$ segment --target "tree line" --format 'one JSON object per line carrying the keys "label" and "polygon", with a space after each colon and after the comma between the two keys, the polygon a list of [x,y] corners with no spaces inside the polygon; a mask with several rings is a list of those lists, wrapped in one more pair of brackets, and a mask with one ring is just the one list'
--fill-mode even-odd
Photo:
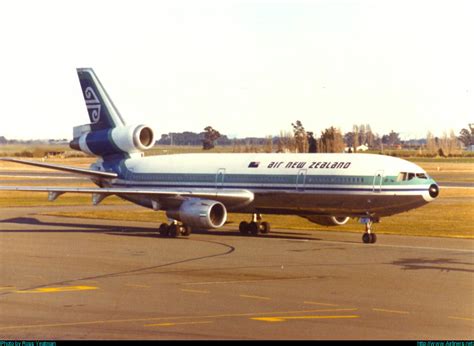
{"label": "tree line", "polygon": [[[174,136],[176,145],[202,145],[204,150],[212,149],[216,145],[234,145],[234,152],[253,152],[257,151],[272,152],[324,153],[353,152],[371,150],[397,149],[412,148],[422,151],[427,155],[447,156],[461,154],[463,147],[474,145],[474,124],[469,124],[469,129],[463,128],[457,137],[452,129],[449,135],[445,132],[442,137],[436,137],[429,131],[425,139],[402,141],[398,132],[392,131],[381,136],[373,132],[369,124],[353,125],[352,130],[343,134],[341,130],[334,127],[330,127],[322,131],[318,137],[313,131],[307,131],[301,121],[297,119],[296,123],[291,123],[292,131],[281,131],[279,136],[262,138],[230,139],[209,125],[199,135],[191,132],[184,132],[180,134],[163,135],[158,144],[170,144],[170,136]],[[184,144],[180,139],[187,141]]]}
{"label": "tree line", "polygon": [[[399,134],[393,130],[389,133],[381,136],[373,132],[369,124],[353,125],[352,130],[344,133],[338,128],[330,127],[322,131],[319,136],[312,131],[307,131],[301,121],[297,119],[296,123],[291,123],[291,130],[281,131],[279,136],[268,136],[263,138],[253,137],[234,139],[230,139],[211,126],[204,127],[204,131],[197,133],[187,131],[179,133],[173,133],[163,134],[156,144],[161,145],[177,145],[202,146],[203,150],[213,149],[216,145],[223,146],[233,146],[233,152],[255,152],[259,151],[270,152],[326,153],[353,152],[368,149],[382,151],[386,149],[393,149],[410,148],[422,151],[427,155],[447,156],[461,154],[463,147],[468,148],[474,145],[474,124],[470,124],[456,135],[452,129],[449,134],[445,131],[441,137],[436,137],[429,131],[425,139],[402,141]],[[36,140],[23,141],[15,140],[7,140],[4,136],[0,136],[0,145],[11,144],[52,144],[67,143],[67,139],[42,141]]]}

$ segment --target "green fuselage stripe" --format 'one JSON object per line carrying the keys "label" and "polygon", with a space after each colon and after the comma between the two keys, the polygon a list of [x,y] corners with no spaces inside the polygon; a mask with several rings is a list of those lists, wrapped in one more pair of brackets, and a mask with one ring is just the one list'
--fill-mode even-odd
{"label": "green fuselage stripe", "polygon": [[[381,183],[379,177],[369,176],[350,176],[342,175],[338,176],[332,175],[306,175],[304,178],[297,175],[277,175],[255,174],[225,174],[223,182],[224,186],[230,184],[250,184],[273,185],[295,185],[295,184],[308,186],[325,184],[326,185],[371,186],[375,185],[392,186],[410,186],[429,185],[432,180],[416,178],[408,181],[397,181],[397,176],[384,176]],[[125,180],[133,182],[142,182],[170,184],[194,183],[199,184],[216,184],[216,174],[201,174],[179,173],[134,173],[128,170],[122,178]]]}

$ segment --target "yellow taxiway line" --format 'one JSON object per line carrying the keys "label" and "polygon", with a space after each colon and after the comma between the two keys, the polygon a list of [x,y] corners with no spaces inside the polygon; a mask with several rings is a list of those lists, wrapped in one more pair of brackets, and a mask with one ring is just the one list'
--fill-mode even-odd
{"label": "yellow taxiway line", "polygon": [[52,293],[65,292],[78,291],[93,290],[97,290],[98,288],[99,287],[89,286],[66,286],[62,287],[47,287],[39,288],[28,290],[16,290],[13,292],[21,294],[30,293]]}
{"label": "yellow taxiway line", "polygon": [[180,325],[186,325],[203,324],[207,324],[214,323],[211,321],[192,321],[190,322],[182,322],[174,323],[170,322],[168,323],[150,324],[145,325],[145,327],[166,327]]}
{"label": "yellow taxiway line", "polygon": [[330,306],[336,307],[340,305],[334,304],[324,303],[308,301],[304,301],[303,303],[305,304],[312,305]]}
{"label": "yellow taxiway line", "polygon": [[399,314],[410,314],[410,312],[406,311],[391,310],[378,308],[372,308],[373,311],[382,312],[392,313]]}
{"label": "yellow taxiway line", "polygon": [[209,291],[201,290],[185,289],[179,289],[184,292],[195,293],[208,294],[211,292]]}
{"label": "yellow taxiway line", "polygon": [[30,325],[26,324],[20,325],[0,326],[0,331],[9,330],[20,329],[43,328],[52,328],[72,326],[97,325],[123,323],[132,323],[152,321],[160,321],[180,320],[194,318],[210,319],[211,318],[215,319],[224,318],[236,318],[257,316],[261,316],[289,314],[317,313],[321,312],[344,311],[353,311],[358,309],[316,309],[312,310],[285,311],[273,312],[269,311],[265,312],[253,312],[245,313],[205,315],[191,317],[187,315],[185,316],[156,317],[107,320],[78,321],[74,322],[63,322],[44,324],[32,324]]}
{"label": "yellow taxiway line", "polygon": [[315,319],[345,319],[358,318],[361,316],[355,315],[309,315],[307,316],[289,316],[267,317],[255,317],[250,319],[254,320],[268,322],[284,322],[288,320],[292,320]]}
{"label": "yellow taxiway line", "polygon": [[448,316],[449,319],[456,319],[461,320],[474,321],[474,318],[459,317],[453,316]]}
{"label": "yellow taxiway line", "polygon": [[271,300],[271,298],[267,297],[260,296],[246,295],[241,294],[240,296],[239,294],[240,297],[245,298],[255,299],[266,300]]}

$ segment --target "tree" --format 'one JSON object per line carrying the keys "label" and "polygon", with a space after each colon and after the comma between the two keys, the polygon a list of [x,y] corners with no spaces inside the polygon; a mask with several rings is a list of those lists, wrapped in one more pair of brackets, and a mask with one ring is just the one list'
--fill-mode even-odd
{"label": "tree", "polygon": [[344,140],[346,144],[349,148],[353,148],[352,150],[356,151],[357,147],[361,145],[366,145],[370,148],[373,148],[376,144],[376,135],[372,132],[370,124],[362,124],[360,125],[353,125],[353,128],[351,132],[347,132],[344,136]]}
{"label": "tree", "polygon": [[451,130],[449,136],[445,130],[441,138],[435,136],[430,132],[428,132],[426,140],[426,148],[428,153],[433,154],[437,154],[438,156],[445,157],[452,155],[460,154],[461,149],[460,144],[460,140],[455,134],[453,130]]}
{"label": "tree", "polygon": [[428,153],[433,154],[436,152],[437,148],[434,135],[430,132],[427,133],[426,144],[426,148],[428,152]]}
{"label": "tree", "polygon": [[277,146],[277,152],[279,153],[292,152],[296,152],[296,142],[294,136],[291,135],[291,132],[287,131],[280,131],[280,136],[278,137]]}
{"label": "tree", "polygon": [[449,154],[454,155],[458,153],[460,148],[459,141],[455,134],[453,130],[451,129],[449,137],[448,146],[448,148]]}
{"label": "tree", "polygon": [[359,127],[359,134],[358,139],[359,145],[363,145],[366,144],[367,140],[366,132],[366,128],[364,124],[361,124]]}
{"label": "tree", "polygon": [[467,147],[471,145],[474,145],[474,124],[469,124],[470,129],[463,128],[460,132],[458,139]]}
{"label": "tree", "polygon": [[302,121],[296,120],[296,124],[292,123],[294,136],[296,142],[297,152],[301,153],[305,153],[308,152],[308,147],[307,134],[301,122]]}
{"label": "tree", "polygon": [[318,152],[317,141],[313,136],[313,132],[307,132],[308,148],[308,152],[311,153],[316,153]]}
{"label": "tree", "polygon": [[344,148],[344,144],[343,137],[340,131],[333,127],[331,127],[322,132],[321,137],[319,141],[319,151],[327,153],[338,153],[343,152]]}
{"label": "tree", "polygon": [[359,145],[360,145],[359,138],[359,127],[357,125],[353,125],[353,134],[352,147],[354,148],[354,152]]}
{"label": "tree", "polygon": [[203,144],[203,150],[209,150],[215,147],[215,142],[221,135],[218,131],[214,129],[210,126],[208,126],[203,130],[205,131],[204,135],[204,139],[202,140]]}
{"label": "tree", "polygon": [[375,136],[371,129],[371,126],[368,124],[367,124],[365,129],[366,135],[366,143],[369,148],[373,148],[375,144]]}
{"label": "tree", "polygon": [[399,133],[397,133],[392,130],[388,135],[383,135],[382,138],[382,143],[386,145],[393,146],[395,146],[401,144],[401,140],[399,136]]}
{"label": "tree", "polygon": [[354,132],[349,132],[345,133],[343,138],[346,145],[349,149],[350,154],[351,153],[355,151],[354,140],[355,142],[355,136]]}
{"label": "tree", "polygon": [[272,153],[273,151],[273,137],[270,135],[271,136],[267,136],[265,142],[264,149],[263,149],[265,153]]}

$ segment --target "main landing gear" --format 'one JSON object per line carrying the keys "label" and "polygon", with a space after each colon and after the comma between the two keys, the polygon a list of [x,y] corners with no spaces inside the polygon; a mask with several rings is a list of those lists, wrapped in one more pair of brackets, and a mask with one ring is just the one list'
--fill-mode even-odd
{"label": "main landing gear", "polygon": [[362,237],[363,242],[367,244],[370,243],[374,243],[377,241],[377,237],[375,233],[372,233],[372,224],[375,222],[379,222],[378,218],[375,220],[371,218],[362,218],[360,221],[365,224],[365,232]]}
{"label": "main landing gear", "polygon": [[267,234],[271,231],[270,223],[263,221],[262,223],[262,215],[260,214],[253,214],[251,222],[242,221],[239,226],[239,230],[241,234],[246,235],[250,234],[253,235],[258,235],[259,233],[263,234]]}
{"label": "main landing gear", "polygon": [[169,224],[166,223],[162,223],[159,228],[158,231],[161,237],[166,237],[175,238],[181,236],[189,236],[191,233],[191,227],[183,224],[176,221],[174,221]]}

